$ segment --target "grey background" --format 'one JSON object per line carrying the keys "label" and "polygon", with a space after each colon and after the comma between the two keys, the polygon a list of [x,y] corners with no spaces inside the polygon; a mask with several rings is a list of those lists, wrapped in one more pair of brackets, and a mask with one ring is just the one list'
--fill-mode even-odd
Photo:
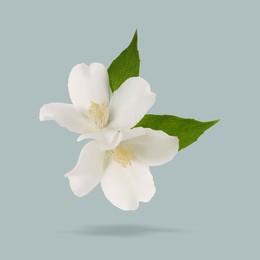
{"label": "grey background", "polygon": [[[259,180],[259,65],[260,52],[259,21],[259,1],[162,1],[0,1],[0,17],[1,115],[1,233],[0,259],[159,259],[260,259],[259,244]],[[53,101],[70,102],[67,90],[67,77],[73,65],[82,62],[102,62],[107,66],[128,44],[137,27],[139,35],[139,48],[141,56],[141,75],[148,80],[158,96],[157,102],[150,112],[161,114],[166,113],[205,121],[221,118],[221,122],[201,137],[199,141],[180,153],[174,160],[166,165],[152,169],[157,189],[156,195],[150,203],[141,205],[140,210],[133,212],[122,212],[108,203],[99,187],[86,197],[79,199],[72,194],[63,175],[75,165],[83,143],[76,143],[77,135],[59,127],[53,122],[38,122],[38,115],[40,106]]]}

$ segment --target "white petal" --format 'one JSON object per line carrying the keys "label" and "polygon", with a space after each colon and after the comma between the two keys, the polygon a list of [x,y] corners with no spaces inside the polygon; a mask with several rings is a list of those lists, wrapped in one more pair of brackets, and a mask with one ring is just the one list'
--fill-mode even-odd
{"label": "white petal", "polygon": [[41,107],[39,117],[40,121],[53,120],[57,122],[60,126],[65,127],[69,130],[73,132],[80,133],[84,133],[92,130],[91,124],[89,119],[76,110],[74,106],[72,104],[56,103],[50,103]]}
{"label": "white petal", "polygon": [[149,166],[154,166],[163,164],[173,159],[173,157],[177,154],[179,147],[179,141],[177,137],[171,136],[162,131],[156,131],[145,127],[146,134],[135,138],[130,139],[124,142],[133,152],[138,160]]}
{"label": "white petal", "polygon": [[99,183],[102,178],[104,174],[104,165],[105,157],[106,153],[99,150],[96,141],[91,141],[83,147],[81,152],[77,163],[74,169],[69,172],[64,176],[69,178],[70,186],[72,191],[76,196],[81,197],[88,193]]}
{"label": "white petal", "polygon": [[143,117],[150,108],[151,108],[155,101],[156,97],[155,93],[151,92],[149,83],[140,77],[134,77],[126,80],[113,94],[110,104],[110,109],[109,126],[117,128],[130,128],[136,125]]}
{"label": "white petal", "polygon": [[117,129],[109,128],[105,128],[98,131],[86,133],[79,136],[77,140],[79,142],[83,140],[91,138],[97,141],[100,149],[103,150],[109,150],[113,149],[123,140],[128,140],[128,139],[143,135],[146,133],[145,129],[141,127],[137,127],[139,128],[129,129],[125,129],[121,131]]}
{"label": "white petal", "polygon": [[153,179],[148,167],[141,164],[137,162],[132,163],[130,166],[124,168],[118,163],[112,159],[111,159],[105,172],[105,174],[101,181],[102,189],[107,199],[115,206],[123,210],[135,210],[139,207],[139,202],[148,202],[154,195],[156,191],[154,184]]}
{"label": "white petal", "polygon": [[122,136],[121,140],[123,141],[124,140],[132,139],[132,138],[144,135],[145,133],[146,135],[146,131],[145,128],[141,127],[135,127],[137,128],[129,129],[124,129],[120,131]]}
{"label": "white petal", "polygon": [[94,132],[90,132],[85,134],[80,135],[77,141],[80,141],[91,138],[97,141],[100,150],[110,150],[114,148],[121,142],[122,138],[122,136],[120,132],[116,129],[106,129],[106,128]]}
{"label": "white petal", "polygon": [[103,104],[108,105],[109,103],[110,93],[109,80],[108,73],[104,65],[97,63],[93,63],[89,65],[89,66],[83,63],[77,65],[73,67],[69,76],[68,83],[69,94],[73,104],[81,111],[84,111],[89,108],[92,102],[99,104]]}

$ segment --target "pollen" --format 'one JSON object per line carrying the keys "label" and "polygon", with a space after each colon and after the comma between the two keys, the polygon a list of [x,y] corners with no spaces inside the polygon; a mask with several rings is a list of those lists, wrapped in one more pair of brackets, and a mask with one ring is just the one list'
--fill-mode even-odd
{"label": "pollen", "polygon": [[100,105],[94,102],[91,102],[91,106],[89,108],[87,113],[88,117],[89,117],[94,125],[98,128],[104,128],[107,124],[109,116],[109,108],[104,104]]}
{"label": "pollen", "polygon": [[117,147],[110,151],[111,157],[123,166],[123,167],[127,167],[127,166],[131,165],[131,162],[136,159],[135,158],[133,151],[128,147],[125,145],[121,144],[117,146]]}

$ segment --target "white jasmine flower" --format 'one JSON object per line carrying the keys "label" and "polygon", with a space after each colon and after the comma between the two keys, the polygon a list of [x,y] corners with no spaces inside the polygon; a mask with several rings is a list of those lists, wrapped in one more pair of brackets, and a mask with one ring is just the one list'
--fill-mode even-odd
{"label": "white jasmine flower", "polygon": [[89,65],[83,64],[79,64],[72,68],[68,81],[68,88],[72,104],[58,103],[50,103],[43,106],[40,110],[40,121],[51,120],[56,121],[59,125],[64,127],[73,132],[80,133],[79,141],[88,138],[92,138],[98,141],[102,147],[114,147],[120,142],[122,133],[120,131],[134,127],[142,118],[155,102],[156,95],[150,89],[150,84],[140,77],[133,77],[128,79],[112,94],[110,89],[108,72],[104,65],[97,63],[93,63]]}
{"label": "white jasmine flower", "polygon": [[121,142],[117,146],[112,149],[106,150],[101,150],[97,141],[91,141],[84,146],[80,154],[79,159],[74,169],[69,172],[65,175],[69,179],[71,189],[75,195],[81,197],[87,194],[100,182],[103,191],[107,199],[115,206],[123,210],[135,210],[139,207],[139,202],[148,202],[154,195],[156,190],[154,185],[153,178],[150,172],[149,167],[163,164],[171,160],[177,153],[179,146],[179,142],[177,137],[170,136],[162,131],[157,131],[149,129],[139,128],[135,128],[123,133]]}

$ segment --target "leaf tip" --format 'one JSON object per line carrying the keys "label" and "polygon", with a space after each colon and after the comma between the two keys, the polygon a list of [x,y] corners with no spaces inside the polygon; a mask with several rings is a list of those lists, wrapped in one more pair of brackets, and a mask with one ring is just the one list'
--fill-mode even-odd
{"label": "leaf tip", "polygon": [[131,45],[135,45],[137,48],[138,37],[138,33],[136,28],[134,35],[130,44]]}
{"label": "leaf tip", "polygon": [[222,120],[220,119],[215,120],[211,121],[212,125],[212,126],[219,122],[220,121]]}

